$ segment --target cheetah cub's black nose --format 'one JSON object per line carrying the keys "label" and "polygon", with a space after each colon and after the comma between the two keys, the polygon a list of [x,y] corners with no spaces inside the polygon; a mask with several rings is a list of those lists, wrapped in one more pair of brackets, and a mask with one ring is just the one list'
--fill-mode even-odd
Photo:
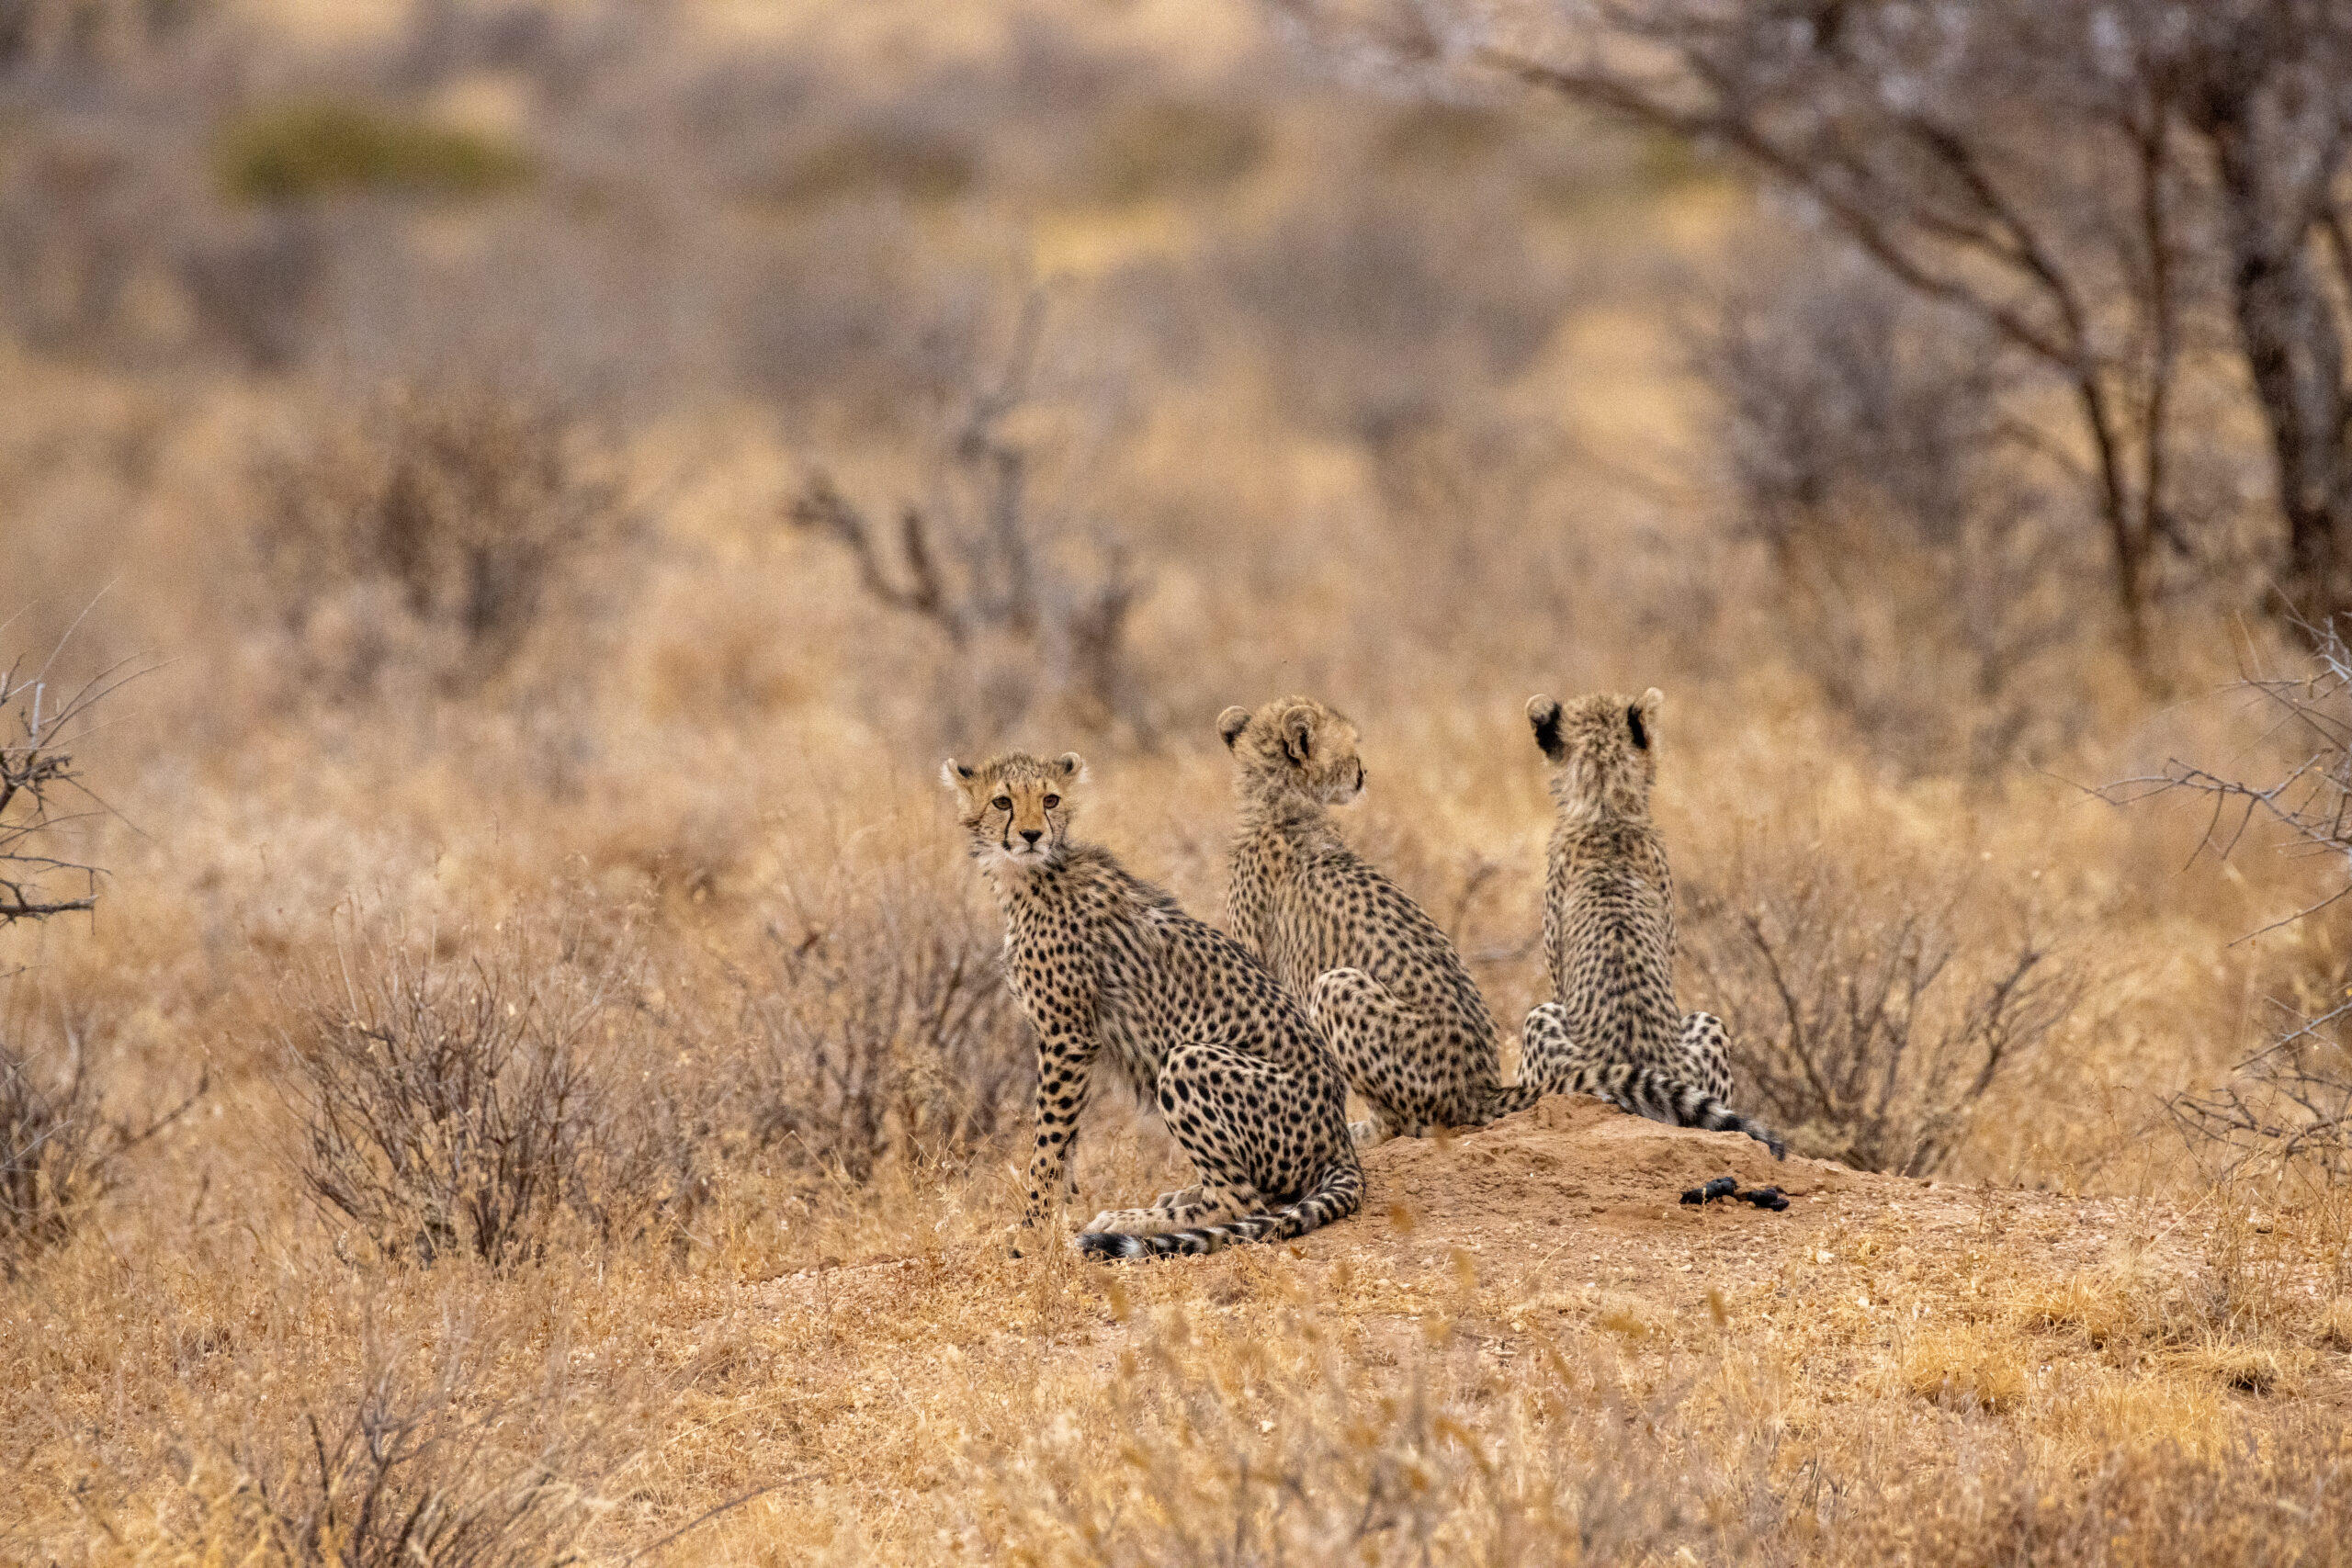
{"label": "cheetah cub's black nose", "polygon": [[1035,845],[1042,836],[1042,829],[1021,829],[1021,835],[1028,843]]}

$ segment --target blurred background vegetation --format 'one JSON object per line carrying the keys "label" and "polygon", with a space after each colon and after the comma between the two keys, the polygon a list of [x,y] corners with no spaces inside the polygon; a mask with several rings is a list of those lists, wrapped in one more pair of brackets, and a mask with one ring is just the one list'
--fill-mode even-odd
{"label": "blurred background vegetation", "polygon": [[[1531,692],[1666,689],[1660,815],[1685,894],[1684,1002],[1729,1018],[1742,1084],[1807,1153],[1872,1169],[2195,1202],[2256,1154],[2269,1194],[2340,1190],[2351,1070],[2334,1024],[2352,965],[2333,796],[2290,801],[2285,838],[2202,838],[2233,782],[2347,776],[2341,655],[2316,629],[2352,598],[2344,23],[2319,1],[1501,5],[1222,0],[0,0],[0,664],[10,767],[48,785],[0,804],[0,886],[83,909],[0,925],[0,1325],[52,1348],[0,1388],[0,1472],[44,1478],[0,1510],[0,1555],[245,1550],[254,1493],[323,1561],[338,1488],[423,1473],[538,1397],[474,1329],[432,1328],[462,1268],[485,1322],[613,1276],[630,1311],[845,1257],[925,1256],[990,1235],[1030,1094],[1027,1037],[990,970],[997,939],[933,783],[945,753],[1080,747],[1094,764],[1087,828],[1204,915],[1220,910],[1229,803],[1216,712],[1303,689],[1359,720],[1374,784],[1349,830],[1453,931],[1507,1025],[1535,998],[1544,796],[1521,706]],[[557,1560],[605,1517],[524,1467],[511,1540],[446,1561]],[[638,1545],[723,1498],[666,1472],[598,1539]],[[1082,1176],[1140,1190],[1173,1170],[1112,1108]],[[120,1364],[153,1419],[106,1430],[89,1366]],[[2086,788],[2132,778],[2181,786],[2127,807]],[[645,1387],[596,1384],[588,1409],[656,1409]],[[820,1450],[820,1423],[774,1437],[778,1466]],[[96,1299],[130,1303],[141,1332],[81,1320]],[[322,1356],[312,1382],[266,1381],[297,1346]]]}

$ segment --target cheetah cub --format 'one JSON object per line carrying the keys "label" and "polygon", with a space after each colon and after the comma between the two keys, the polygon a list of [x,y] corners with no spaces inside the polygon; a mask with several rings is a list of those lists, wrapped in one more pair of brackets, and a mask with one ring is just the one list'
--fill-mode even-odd
{"label": "cheetah cub", "polygon": [[1521,1076],[1548,1089],[1588,1092],[1668,1124],[1744,1132],[1784,1158],[1786,1145],[1775,1133],[1728,1108],[1732,1085],[1722,1023],[1709,1013],[1677,1014],[1672,988],[1676,938],[1672,881],[1663,846],[1649,813],[1661,693],[1651,687],[1637,702],[1617,695],[1588,695],[1567,705],[1540,695],[1526,705],[1536,742],[1549,763],[1557,815],[1548,851],[1544,938],[1556,998],[1532,1010],[1523,1026]]}
{"label": "cheetah cub", "polygon": [[1143,1208],[1099,1213],[1078,1239],[1081,1251],[1106,1258],[1211,1252],[1239,1242],[1287,1240],[1353,1213],[1362,1202],[1363,1173],[1345,1122],[1346,1084],[1315,1029],[1268,973],[1227,936],[1185,915],[1169,894],[1127,874],[1105,850],[1071,839],[1072,799],[1085,774],[1075,752],[1048,762],[1012,752],[972,768],[948,760],[942,776],[957,795],[972,855],[1004,913],[1007,982],[1038,1036],[1036,1134],[1023,1225],[1040,1225],[1065,1197],[1078,1126],[1099,1063],[1164,1120],[1201,1179]]}
{"label": "cheetah cub", "polygon": [[1407,894],[1348,849],[1326,807],[1356,797],[1364,782],[1355,728],[1345,717],[1312,699],[1289,696],[1250,712],[1237,705],[1221,714],[1217,728],[1236,760],[1240,826],[1232,854],[1228,909],[1230,929],[1306,1007],[1371,1116],[1350,1130],[1361,1148],[1432,1127],[1475,1127],[1534,1103],[1541,1086],[1501,1084],[1497,1028],[1471,976],[1450,940]]}

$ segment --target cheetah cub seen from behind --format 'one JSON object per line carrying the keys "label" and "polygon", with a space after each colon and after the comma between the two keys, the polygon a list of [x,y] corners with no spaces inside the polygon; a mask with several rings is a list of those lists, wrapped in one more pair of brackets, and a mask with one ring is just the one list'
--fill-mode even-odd
{"label": "cheetah cub seen from behind", "polygon": [[1371,1117],[1350,1129],[1361,1147],[1433,1127],[1476,1127],[1535,1102],[1539,1084],[1501,1084],[1498,1032],[1481,995],[1450,939],[1405,892],[1351,851],[1329,818],[1328,807],[1355,798],[1365,781],[1354,725],[1312,698],[1289,696],[1257,709],[1227,708],[1218,728],[1236,760],[1240,826],[1232,854],[1228,909],[1231,930],[1307,1008],[1352,1087],[1371,1105]]}
{"label": "cheetah cub seen from behind", "polygon": [[1672,1124],[1746,1133],[1784,1158],[1786,1145],[1775,1133],[1728,1108],[1732,1087],[1723,1025],[1711,1014],[1676,1012],[1673,984],[1676,936],[1672,881],[1661,840],[1649,814],[1661,694],[1652,687],[1637,701],[1612,694],[1586,695],[1565,706],[1545,695],[1530,699],[1526,712],[1546,761],[1557,813],[1548,852],[1543,935],[1556,998],[1531,1011],[1522,1029],[1522,1077],[1549,1088],[1591,1093],[1629,1111]]}
{"label": "cheetah cub seen from behind", "polygon": [[1008,984],[1037,1034],[1036,1136],[1023,1224],[1045,1224],[1069,1190],[1078,1125],[1099,1063],[1162,1117],[1201,1179],[1143,1208],[1099,1213],[1078,1239],[1081,1251],[1108,1258],[1214,1251],[1238,1242],[1287,1240],[1353,1213],[1362,1202],[1363,1173],[1345,1122],[1346,1083],[1313,1026],[1264,969],[1227,936],[1185,915],[1169,894],[1127,874],[1104,849],[1070,839],[1072,796],[1085,775],[1075,752],[1048,762],[1013,752],[970,768],[949,759],[943,778],[957,794],[972,854],[1007,919],[1004,955]]}

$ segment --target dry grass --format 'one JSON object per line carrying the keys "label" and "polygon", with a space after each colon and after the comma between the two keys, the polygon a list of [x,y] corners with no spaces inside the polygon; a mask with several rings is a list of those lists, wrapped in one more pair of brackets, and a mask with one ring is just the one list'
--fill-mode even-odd
{"label": "dry grass", "polygon": [[[2262,1039],[2273,995],[2302,1005],[2346,984],[2331,937],[2237,939],[2325,890],[2306,861],[2189,862],[2202,822],[2163,804],[2123,813],[2072,786],[2255,747],[2228,703],[2148,694],[2093,634],[2034,660],[2051,700],[2026,767],[1976,738],[2013,717],[2018,689],[1894,755],[1838,705],[1749,545],[1719,532],[1705,410],[1679,376],[1674,301],[1723,276],[1732,191],[1711,175],[1660,184],[1645,143],[1497,109],[1436,115],[1294,73],[1249,12],[1170,1],[1082,13],[718,7],[646,54],[618,13],[540,32],[455,6],[432,28],[341,37],[337,60],[430,124],[508,102],[534,177],[475,205],[305,209],[335,259],[270,378],[212,362],[163,260],[131,257],[116,355],[0,349],[0,568],[10,648],[42,649],[107,583],[72,646],[90,673],[149,649],[170,660],[75,751],[108,809],[63,826],[62,858],[109,868],[95,910],[0,934],[0,1016],[45,1099],[135,1133],[0,1292],[0,1560],[51,1562],[873,1562],[2346,1561],[2352,1319],[2346,1196],[2265,1168],[2217,1185],[2183,1155],[2164,1100],[2218,1081]],[[1901,1168],[1932,1126],[1937,1184],[1791,1166],[1818,1184],[1781,1216],[1592,1198],[1594,1171],[1540,1164],[1511,1134],[1423,1152],[1463,1185],[1528,1195],[1474,1223],[1392,1213],[1382,1165],[1364,1214],[1296,1247],[1127,1272],[1008,1256],[1031,1048],[989,965],[1000,934],[950,830],[935,769],[955,745],[1082,746],[1097,778],[1085,829],[1204,914],[1219,910],[1231,783],[1211,719],[1225,704],[1306,688],[1360,720],[1372,787],[1344,826],[1456,935],[1499,1018],[1534,1000],[1545,797],[1520,708],[1529,692],[1664,686],[1659,807],[1696,957],[1802,868],[1834,893],[1800,931],[1863,971],[1875,930],[1925,909],[1951,964],[1903,1077],[1819,1146]],[[912,506],[968,544],[1007,492],[940,457],[1037,277],[1051,271],[1032,382],[976,460],[1017,450],[1023,537],[1057,551],[1032,630],[984,652],[876,601],[842,539],[779,521],[820,468],[880,531]],[[2079,992],[1992,1073],[1962,1024],[2027,933],[2058,943]],[[1078,1176],[1087,1210],[1173,1184],[1173,1146],[1108,1096],[1091,1111]],[[1114,538],[1136,574],[1101,690],[1083,623]],[[2182,694],[2236,672],[2219,612],[2178,605]],[[1516,254],[1466,254],[1463,213],[1521,226]],[[1733,971],[1692,962],[1684,1005],[1733,1008]],[[454,358],[386,391],[405,355]]]}

